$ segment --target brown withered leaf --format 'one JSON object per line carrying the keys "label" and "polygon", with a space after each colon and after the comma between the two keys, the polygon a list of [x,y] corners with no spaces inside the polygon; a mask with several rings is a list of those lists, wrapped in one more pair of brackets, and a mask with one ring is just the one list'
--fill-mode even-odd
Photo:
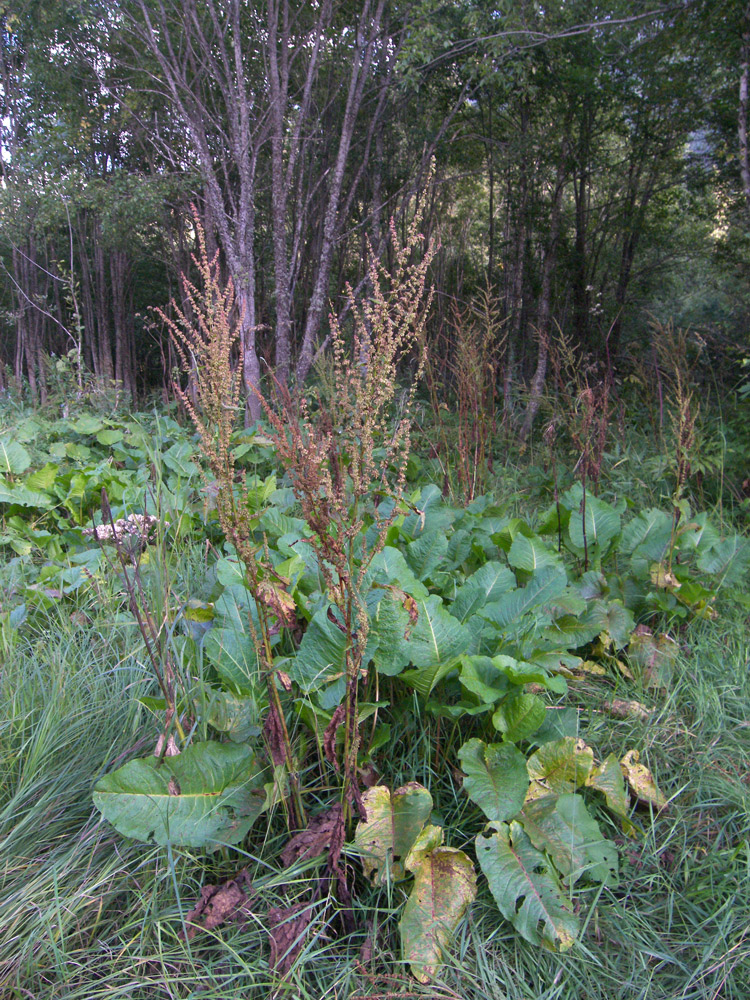
{"label": "brown withered leaf", "polygon": [[293,598],[284,589],[270,581],[262,581],[257,585],[256,597],[269,608],[271,612],[283,626],[292,627],[296,624],[296,606]]}
{"label": "brown withered leaf", "polygon": [[335,863],[337,864],[343,841],[344,822],[341,806],[336,804],[313,818],[306,829],[294,834],[287,843],[281,854],[281,860],[284,867],[288,867],[298,860],[316,856],[328,849],[330,858],[336,848]]}
{"label": "brown withered leaf", "polygon": [[346,708],[344,704],[340,704],[335,710],[331,719],[325,730],[323,737],[323,744],[324,754],[326,758],[334,767],[337,772],[341,769],[336,754],[336,735],[339,728],[344,722],[346,715]]}
{"label": "brown withered leaf", "polygon": [[288,908],[268,908],[268,931],[270,947],[269,968],[283,976],[288,973],[304,944],[304,935],[311,918],[311,908],[309,903],[298,903]]}
{"label": "brown withered leaf", "polygon": [[263,731],[274,766],[278,766],[285,763],[286,757],[284,747],[283,730],[283,726],[278,714],[277,706],[272,702],[270,705],[264,722]]}
{"label": "brown withered leaf", "polygon": [[275,669],[275,677],[287,693],[291,691],[292,687],[292,681],[288,674],[280,669]]}
{"label": "brown withered leaf", "polygon": [[168,783],[168,794],[171,796],[178,796],[182,793],[178,782],[172,776]]}
{"label": "brown withered leaf", "polygon": [[187,932],[187,939],[192,940],[199,931],[211,931],[225,923],[232,922],[245,923],[250,913],[250,903],[255,895],[246,870],[242,870],[235,878],[219,885],[206,885],[201,890],[201,899],[187,915],[185,923],[190,926]]}

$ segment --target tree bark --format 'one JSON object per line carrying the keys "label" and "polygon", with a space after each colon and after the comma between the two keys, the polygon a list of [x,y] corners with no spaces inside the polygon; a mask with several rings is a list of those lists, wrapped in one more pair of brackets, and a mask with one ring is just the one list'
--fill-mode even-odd
{"label": "tree bark", "polygon": [[750,73],[750,4],[745,10],[742,22],[742,37],[740,69],[738,128],[740,167],[743,190],[747,207],[750,208],[750,157],[748,149],[748,88]]}

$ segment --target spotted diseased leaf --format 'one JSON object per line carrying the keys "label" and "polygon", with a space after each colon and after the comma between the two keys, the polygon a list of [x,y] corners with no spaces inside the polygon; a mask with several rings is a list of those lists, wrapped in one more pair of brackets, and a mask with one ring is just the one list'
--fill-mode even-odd
{"label": "spotted diseased leaf", "polygon": [[529,776],[533,782],[537,782],[552,792],[559,794],[573,791],[585,784],[593,766],[594,756],[593,751],[582,740],[571,737],[564,738],[544,744],[527,760],[527,765]]}
{"label": "spotted diseased leaf", "polygon": [[381,883],[405,877],[404,861],[432,812],[432,798],[428,790],[416,782],[412,782],[391,792],[387,786],[379,785],[367,789],[362,797],[367,819],[358,823],[355,833],[355,843],[361,852],[363,869],[366,877]]}
{"label": "spotted diseased leaf", "polygon": [[644,765],[639,762],[639,751],[634,749],[627,752],[620,761],[622,772],[632,793],[641,803],[651,805],[660,810],[667,807],[667,800],[659,788],[650,770]]}
{"label": "spotted diseased leaf", "polygon": [[487,744],[478,739],[471,739],[457,752],[465,776],[463,786],[468,795],[482,810],[490,821],[506,821],[517,815],[523,804],[529,783],[525,757],[511,744]]}
{"label": "spotted diseased leaf", "polygon": [[603,763],[598,764],[592,769],[585,782],[586,786],[600,792],[604,795],[608,808],[616,815],[626,819],[630,808],[630,802],[621,768],[615,754],[610,754]]}
{"label": "spotted diseased leaf", "polygon": [[550,795],[527,802],[519,819],[532,842],[536,848],[546,851],[553,861],[557,870],[572,884],[582,876],[594,881],[610,885],[616,884],[618,876],[618,857],[615,845],[603,837],[597,823],[588,811],[582,797],[575,794],[565,794],[558,796]]}
{"label": "spotted diseased leaf", "polygon": [[441,845],[442,829],[430,825],[420,835],[406,859],[406,867],[414,873],[414,884],[399,925],[401,937],[403,958],[410,966],[412,974],[419,982],[428,983],[433,979],[449,950],[456,930],[468,907],[476,896],[476,877],[472,863],[465,852]]}
{"label": "spotted diseased leaf", "polygon": [[269,609],[272,615],[276,617],[280,625],[293,628],[297,621],[295,601],[283,587],[271,581],[262,581],[257,585],[256,598]]}
{"label": "spotted diseased leaf", "polygon": [[527,941],[535,945],[541,944],[552,950],[567,951],[574,943],[579,933],[579,924],[569,902],[564,896],[550,863],[543,854],[536,850],[520,824],[514,820],[510,823],[493,824],[476,838],[476,854],[481,869],[488,881],[489,887],[501,913]]}

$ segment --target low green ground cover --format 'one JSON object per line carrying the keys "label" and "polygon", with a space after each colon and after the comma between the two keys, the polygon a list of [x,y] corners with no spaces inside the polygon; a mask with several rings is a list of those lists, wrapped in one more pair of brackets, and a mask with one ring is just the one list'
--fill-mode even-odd
{"label": "low green ground cover", "polygon": [[[748,796],[750,676],[743,588],[748,546],[717,514],[671,504],[668,484],[642,475],[635,444],[602,478],[598,497],[562,472],[557,483],[528,456],[495,470],[491,491],[466,507],[441,493],[443,478],[431,459],[412,456],[402,500],[363,581],[368,640],[362,654],[355,757],[370,823],[380,808],[396,839],[400,834],[394,792],[412,783],[403,855],[350,811],[340,865],[352,900],[343,899],[327,863],[331,844],[281,860],[294,825],[291,777],[312,823],[339,802],[345,735],[332,721],[344,700],[349,651],[340,611],[317,561],[314,533],[265,433],[233,433],[233,460],[247,475],[246,514],[270,596],[269,660],[294,756],[295,775],[274,759],[267,688],[259,680],[257,607],[235,548],[225,540],[216,511],[216,492],[191,433],[166,415],[111,418],[83,412],[64,422],[18,413],[2,438],[2,652],[0,985],[9,997],[294,997],[743,998],[750,993]],[[456,919],[430,936],[418,904],[425,859],[464,873],[464,898],[438,883]],[[222,807],[194,812],[205,786],[190,786],[188,745],[202,768],[217,746],[242,769],[243,799],[231,774],[221,787]],[[166,701],[131,603],[137,566],[137,603],[157,624],[158,665],[174,672],[175,719],[165,730]],[[133,536],[117,549],[92,539],[89,528],[145,512],[156,517],[147,545]],[[221,920],[191,936],[189,916],[205,891],[233,880],[237,894]],[[531,859],[528,876],[546,905],[538,912],[511,878],[510,857]],[[655,783],[652,789],[626,782],[621,762],[636,751]],[[269,913],[277,911],[290,934],[270,969]],[[175,782],[163,797],[131,769],[135,761]],[[152,757],[160,734],[177,740],[180,757]],[[505,882],[480,854],[486,847],[505,863]],[[375,514],[363,512],[362,534],[373,530]],[[101,513],[101,489],[108,493],[111,518]]]}

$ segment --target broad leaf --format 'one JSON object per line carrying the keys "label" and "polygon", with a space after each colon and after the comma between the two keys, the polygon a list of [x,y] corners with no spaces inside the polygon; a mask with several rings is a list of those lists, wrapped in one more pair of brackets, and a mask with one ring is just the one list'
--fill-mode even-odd
{"label": "broad leaf", "polygon": [[462,656],[459,680],[462,687],[473,694],[489,707],[493,705],[507,694],[509,684],[507,676],[497,667],[492,658],[485,656]]}
{"label": "broad leaf", "polygon": [[486,744],[478,739],[471,739],[460,748],[457,754],[466,777],[462,784],[470,799],[480,807],[490,821],[506,821],[517,815],[523,805],[529,782],[525,758],[515,747],[509,744]]}
{"label": "broad leaf", "polygon": [[668,802],[656,783],[652,773],[647,767],[639,762],[639,752],[634,749],[627,752],[620,761],[622,772],[632,792],[639,801],[654,806],[658,811],[666,807]]}
{"label": "broad leaf", "polygon": [[614,754],[610,754],[603,763],[596,765],[585,781],[586,786],[601,792],[605,797],[608,808],[614,813],[622,818],[627,818],[630,807],[630,802],[620,764]]}
{"label": "broad leaf", "polygon": [[476,895],[476,875],[471,861],[463,851],[435,844],[440,828],[430,827],[423,832],[406,861],[407,867],[415,874],[414,886],[405,906],[400,925],[403,959],[410,965],[412,974],[419,982],[426,983],[432,980],[443,963],[461,919]]}
{"label": "broad leaf", "polygon": [[478,836],[476,842],[476,853],[479,864],[488,881],[489,887],[501,913],[527,941],[535,945],[542,944],[553,950],[565,951],[573,945],[578,935],[579,925],[569,903],[563,896],[558,882],[547,859],[535,849],[519,823],[514,821],[509,824],[493,824],[490,830]]}
{"label": "broad leaf", "polygon": [[559,554],[548,546],[537,537],[530,537],[520,534],[515,537],[508,553],[508,563],[515,568],[531,573],[550,567],[561,567],[561,560]]}
{"label": "broad leaf", "polygon": [[366,877],[384,883],[390,879],[401,879],[405,877],[404,861],[432,812],[432,798],[428,790],[416,782],[412,782],[391,793],[387,786],[375,786],[366,790],[363,797],[367,819],[358,823],[355,833],[355,843],[362,853],[362,864]]}
{"label": "broad leaf", "polygon": [[535,695],[530,693],[522,693],[514,697],[508,697],[499,705],[492,717],[493,725],[503,735],[503,739],[509,742],[514,743],[527,738],[532,734],[543,724],[546,713],[546,708],[543,701]]}
{"label": "broad leaf", "polygon": [[441,663],[464,652],[470,640],[470,633],[456,621],[445,608],[440,598],[435,594],[424,600],[417,600],[417,620],[406,644],[412,664],[416,667],[430,667],[437,663]]}
{"label": "broad leaf", "polygon": [[406,546],[406,559],[415,576],[421,581],[426,580],[440,564],[446,555],[448,547],[448,540],[444,531],[434,529],[420,535],[417,539]]}
{"label": "broad leaf", "polygon": [[343,692],[343,678],[346,667],[346,653],[348,642],[347,634],[330,620],[326,610],[320,610],[314,616],[307,629],[294,659],[288,671],[290,675],[300,686],[304,692],[316,691],[338,681]]}
{"label": "broad leaf", "polygon": [[579,485],[568,492],[563,499],[572,511],[567,529],[574,548],[581,554],[586,547],[591,554],[596,548],[602,554],[607,551],[611,543],[619,533],[621,524],[620,516],[609,504],[586,491],[585,504],[585,514],[583,508],[583,492]]}
{"label": "broad leaf", "polygon": [[582,796],[574,794],[564,794],[558,797],[554,795],[537,798],[526,803],[519,819],[535,847],[548,853],[558,871],[568,878],[571,885],[583,875],[594,881],[611,885],[616,884],[618,875],[618,857],[615,845],[603,837],[597,823],[589,813]]}
{"label": "broad leaf", "polygon": [[234,627],[214,628],[207,632],[204,641],[204,653],[208,660],[215,668],[219,675],[237,691],[249,692],[256,686],[258,679],[258,663],[256,650],[251,635]]}
{"label": "broad leaf", "polygon": [[501,628],[519,619],[531,610],[549,603],[562,594],[567,585],[567,577],[564,571],[552,567],[548,567],[534,575],[525,587],[505,594],[496,601],[486,606],[481,612],[481,616]]}
{"label": "broad leaf", "polygon": [[659,508],[651,508],[640,513],[624,527],[619,547],[622,554],[631,555],[637,552],[649,561],[661,561],[666,551],[672,536],[672,518]]}
{"label": "broad leaf", "polygon": [[203,847],[212,843],[238,843],[263,810],[265,795],[260,786],[262,775],[253,750],[246,746],[207,742],[193,744],[179,755],[165,757],[160,761],[155,757],[132,761],[98,781],[93,796],[95,805],[121,834],[142,841],[193,847]]}
{"label": "broad leaf", "polygon": [[528,772],[531,780],[542,784],[551,791],[560,794],[572,791],[586,783],[593,766],[593,752],[582,740],[571,737],[564,738],[542,745],[527,761]]}

